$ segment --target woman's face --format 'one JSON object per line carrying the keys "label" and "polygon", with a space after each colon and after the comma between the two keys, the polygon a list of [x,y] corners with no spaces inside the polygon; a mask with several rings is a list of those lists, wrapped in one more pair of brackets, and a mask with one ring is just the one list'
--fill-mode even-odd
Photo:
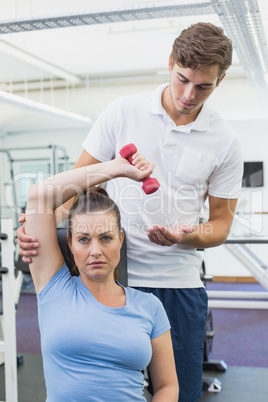
{"label": "woman's face", "polygon": [[67,238],[69,246],[74,258],[75,263],[79,271],[81,279],[100,281],[113,278],[114,270],[118,264],[120,259],[120,251],[123,240],[123,232],[119,233],[118,230],[116,216],[112,213],[95,212],[79,215],[75,215],[72,219],[72,239]]}

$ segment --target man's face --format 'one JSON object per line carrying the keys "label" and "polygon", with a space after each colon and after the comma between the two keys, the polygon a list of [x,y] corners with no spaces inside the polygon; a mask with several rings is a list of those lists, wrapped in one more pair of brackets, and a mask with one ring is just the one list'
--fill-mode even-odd
{"label": "man's face", "polygon": [[190,115],[192,122],[196,118],[202,106],[214,90],[219,84],[218,80],[219,76],[219,65],[206,66],[202,64],[198,70],[193,70],[189,68],[185,68],[175,64],[169,67],[170,73],[170,107],[175,115],[178,114]]}

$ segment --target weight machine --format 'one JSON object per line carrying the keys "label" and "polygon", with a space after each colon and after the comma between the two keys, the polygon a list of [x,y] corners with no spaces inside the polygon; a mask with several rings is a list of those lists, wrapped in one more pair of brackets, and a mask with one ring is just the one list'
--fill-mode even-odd
{"label": "weight machine", "polygon": [[[16,336],[16,307],[18,303],[24,276],[19,263],[16,259],[14,235],[13,219],[2,219],[1,214],[1,206],[0,209],[0,281],[2,284],[2,309],[0,305],[0,365],[5,363],[5,390],[6,402],[18,402],[18,396],[17,369],[17,364],[22,363],[22,359],[17,357]],[[50,167],[49,172],[50,176],[56,174],[60,171],[60,164],[63,163],[63,169],[69,170],[69,159],[64,148],[56,145],[50,145],[46,147],[16,148],[0,149],[0,153],[6,155],[8,162],[10,176],[9,181],[5,186],[9,185],[12,198],[12,202],[16,207],[14,213],[14,218],[17,225],[19,212],[18,203],[18,197],[16,192],[14,166],[14,162],[38,162],[47,161]],[[12,154],[23,151],[30,152],[48,150],[50,153],[50,157],[24,158],[15,158]]]}
{"label": "weight machine", "polygon": [[[203,367],[204,371],[215,371],[224,372],[228,368],[224,361],[214,361],[209,359],[209,355],[212,349],[213,336],[214,336],[212,316],[210,308],[225,308],[268,309],[268,291],[261,292],[243,291],[233,291],[207,290],[208,298],[208,316],[206,324],[206,335],[204,349],[204,360]],[[234,255],[252,274],[265,289],[268,289],[268,265],[261,260],[259,256],[250,249],[249,244],[268,244],[268,237],[247,237],[229,237],[226,241],[224,245],[232,255]],[[214,392],[219,392],[221,389],[221,384],[217,379],[209,380],[203,378],[203,389]],[[204,261],[203,259],[203,269],[204,281],[212,279],[206,278]]]}
{"label": "weight machine", "polygon": [[0,266],[0,273],[2,277],[2,298],[3,310],[0,315],[0,361],[5,364],[5,388],[6,402],[18,402],[17,370],[16,330],[16,306],[18,302],[23,278],[22,272],[18,272],[15,278],[14,255],[13,226],[12,219],[2,219],[1,224],[0,237],[2,262]]}
{"label": "weight machine", "polygon": [[[50,174],[53,175],[59,173],[59,162],[62,161],[65,165],[65,170],[69,170],[69,158],[66,152],[65,148],[58,145],[51,145],[47,146],[25,147],[12,148],[0,149],[0,152],[6,153],[8,157],[10,164],[11,173],[11,177],[14,177],[14,173],[12,176],[13,164],[15,162],[20,162],[39,161],[37,162],[44,161],[50,161]],[[19,152],[36,151],[39,150],[46,150],[50,151],[50,157],[28,158],[12,158],[11,152]],[[59,157],[59,152],[63,155]]]}
{"label": "weight machine", "polygon": [[[15,222],[18,222],[19,211],[18,202],[18,198],[16,190],[15,181],[14,163],[23,162],[48,162],[50,168],[48,174],[53,175],[59,173],[60,169],[60,164],[63,164],[63,170],[69,170],[69,158],[66,152],[65,148],[57,145],[50,145],[48,146],[32,147],[12,148],[0,149],[0,153],[5,154],[8,160],[10,177],[9,182],[5,184],[7,190],[7,186],[11,186],[11,190],[10,193],[13,199],[12,202],[15,207],[14,212],[14,216]],[[14,153],[19,153],[22,152],[30,152],[32,157],[22,158],[14,157]],[[48,156],[42,156],[34,158],[32,156],[33,153],[39,151],[48,151],[50,155]]]}
{"label": "weight machine", "polygon": [[[224,245],[232,255],[234,255],[252,274],[263,287],[268,290],[268,265],[248,247],[249,244],[268,244],[268,238],[253,236],[251,237],[229,237]],[[208,304],[210,308],[235,308],[258,309],[268,309],[268,291],[261,292],[261,291],[256,292],[248,291],[216,291],[208,290],[209,304]]]}
{"label": "weight machine", "polygon": [[[213,392],[216,393],[220,392],[222,388],[222,384],[218,379],[214,377],[212,378],[206,377],[205,373],[209,371],[224,372],[227,370],[227,364],[222,360],[211,360],[209,357],[212,351],[213,340],[214,336],[213,321],[212,312],[208,306],[207,317],[205,327],[206,332],[205,333],[204,347],[203,360],[203,391]],[[206,288],[206,282],[213,281],[213,276],[206,273],[206,268],[204,258],[202,258],[200,273],[200,277]],[[204,248],[197,251],[204,251]]]}

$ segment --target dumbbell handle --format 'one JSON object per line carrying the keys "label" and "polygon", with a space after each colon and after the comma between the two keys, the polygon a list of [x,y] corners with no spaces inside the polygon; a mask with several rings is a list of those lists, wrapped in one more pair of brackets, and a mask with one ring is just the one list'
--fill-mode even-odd
{"label": "dumbbell handle", "polygon": [[[142,179],[143,183],[142,188],[145,193],[148,194],[155,193],[153,192],[157,191],[160,186],[159,182],[155,178],[151,178],[150,176],[145,177],[147,178]],[[132,165],[133,160],[132,156],[137,152],[137,148],[134,144],[130,143],[121,148],[119,152],[122,157],[128,160]]]}

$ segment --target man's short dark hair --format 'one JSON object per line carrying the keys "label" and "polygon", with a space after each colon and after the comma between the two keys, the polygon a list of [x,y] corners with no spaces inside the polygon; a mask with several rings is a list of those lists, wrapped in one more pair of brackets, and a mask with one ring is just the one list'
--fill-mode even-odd
{"label": "man's short dark hair", "polygon": [[225,35],[223,29],[212,24],[200,22],[192,25],[188,28],[183,30],[179,36],[174,40],[171,56],[171,65],[177,64],[185,68],[190,68],[197,71],[201,64],[202,65],[219,65],[219,81],[232,63],[232,51],[233,49],[231,40]]}

